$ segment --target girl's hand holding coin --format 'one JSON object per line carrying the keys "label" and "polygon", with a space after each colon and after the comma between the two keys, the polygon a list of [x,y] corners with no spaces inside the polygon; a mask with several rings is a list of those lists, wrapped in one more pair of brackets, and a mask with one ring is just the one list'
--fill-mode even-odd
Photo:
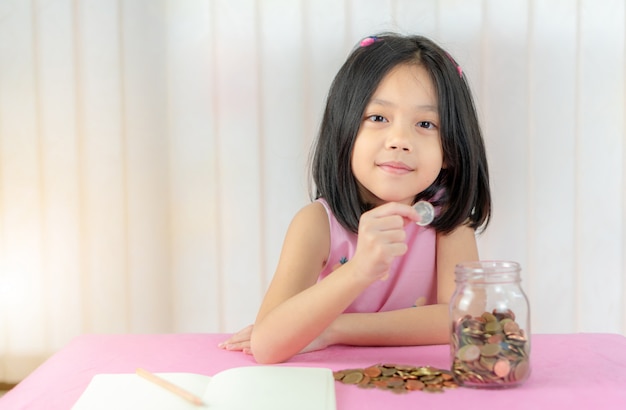
{"label": "girl's hand holding coin", "polygon": [[384,278],[387,274],[395,258],[403,255],[407,252],[408,248],[405,242],[406,234],[404,227],[407,223],[420,221],[420,217],[416,210],[408,205],[397,203],[386,203],[363,214],[360,218],[357,247],[352,262],[357,268],[356,272],[365,280],[371,282]]}

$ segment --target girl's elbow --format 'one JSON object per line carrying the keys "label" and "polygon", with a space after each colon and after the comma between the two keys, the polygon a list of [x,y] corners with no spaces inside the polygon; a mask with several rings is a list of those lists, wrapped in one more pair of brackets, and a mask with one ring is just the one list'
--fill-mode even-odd
{"label": "girl's elbow", "polygon": [[275,364],[280,363],[286,360],[288,358],[283,357],[278,350],[269,343],[253,335],[251,339],[251,348],[252,354],[256,362],[260,364]]}
{"label": "girl's elbow", "polygon": [[279,360],[278,358],[271,354],[267,354],[267,352],[257,352],[253,350],[252,354],[253,354],[255,360],[258,364],[269,365],[281,363],[284,360]]}

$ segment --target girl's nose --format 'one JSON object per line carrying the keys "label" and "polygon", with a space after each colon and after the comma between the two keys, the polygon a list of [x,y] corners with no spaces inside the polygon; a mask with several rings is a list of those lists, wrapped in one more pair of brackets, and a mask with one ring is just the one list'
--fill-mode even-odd
{"label": "girl's nose", "polygon": [[395,130],[391,130],[386,142],[386,149],[401,150],[410,152],[414,149],[412,145],[406,131],[397,129]]}

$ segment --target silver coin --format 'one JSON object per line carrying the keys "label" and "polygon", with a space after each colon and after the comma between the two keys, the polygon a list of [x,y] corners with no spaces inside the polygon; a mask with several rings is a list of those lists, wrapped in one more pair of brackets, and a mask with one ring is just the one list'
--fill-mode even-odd
{"label": "silver coin", "polygon": [[417,211],[420,216],[420,221],[416,222],[416,224],[422,226],[426,226],[430,224],[434,220],[435,212],[434,208],[430,202],[424,201],[420,201],[413,205],[413,208]]}

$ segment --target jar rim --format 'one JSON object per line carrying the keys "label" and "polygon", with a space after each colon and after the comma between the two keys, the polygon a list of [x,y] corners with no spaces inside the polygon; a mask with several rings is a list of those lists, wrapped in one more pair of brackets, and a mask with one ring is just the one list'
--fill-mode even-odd
{"label": "jar rim", "polygon": [[469,261],[456,264],[455,271],[470,271],[474,273],[510,273],[519,271],[521,268],[518,262],[506,260],[481,260],[477,261]]}
{"label": "jar rim", "polygon": [[455,266],[455,280],[457,283],[468,282],[479,284],[512,283],[520,281],[520,264],[514,261],[494,260],[484,260],[480,261],[475,261],[460,263]]}

